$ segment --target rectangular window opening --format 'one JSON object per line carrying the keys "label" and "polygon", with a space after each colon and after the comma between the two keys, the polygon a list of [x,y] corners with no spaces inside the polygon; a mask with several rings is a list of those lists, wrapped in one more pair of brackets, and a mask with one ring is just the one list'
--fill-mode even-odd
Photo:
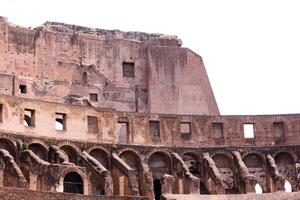
{"label": "rectangular window opening", "polygon": [[132,62],[123,62],[122,67],[123,65],[123,77],[125,77],[134,78],[135,76],[135,64]]}
{"label": "rectangular window opening", "polygon": [[62,113],[55,113],[55,128],[56,130],[60,130],[61,131],[66,130],[66,114]]}
{"label": "rectangular window opening", "polygon": [[88,116],[87,119],[88,129],[88,133],[94,133],[94,134],[98,133],[98,118],[94,116]]}
{"label": "rectangular window opening", "polygon": [[159,142],[160,138],[160,126],[159,121],[151,121],[149,122],[150,136],[153,142]]}
{"label": "rectangular window opening", "polygon": [[128,132],[129,134],[128,123],[126,122],[118,122],[117,125],[117,129],[118,139],[119,143],[128,143],[128,139],[129,135]]}
{"label": "rectangular window opening", "polygon": [[22,84],[20,85],[19,86],[19,93],[22,94],[26,94],[27,92],[27,86]]}
{"label": "rectangular window opening", "polygon": [[182,122],[180,123],[180,127],[181,137],[184,139],[190,139],[191,137],[191,123],[189,122]]}
{"label": "rectangular window opening", "polygon": [[96,93],[90,93],[90,101],[94,102],[98,102],[98,94]]}
{"label": "rectangular window opening", "polygon": [[25,109],[24,112],[24,118],[23,123],[25,127],[34,127],[35,125],[35,110],[29,109]]}
{"label": "rectangular window opening", "polygon": [[278,138],[284,137],[284,123],[282,122],[274,122],[273,125],[273,132],[275,137]]}
{"label": "rectangular window opening", "polygon": [[244,138],[254,138],[254,124],[248,123],[244,124],[243,123],[244,134]]}
{"label": "rectangular window opening", "polygon": [[212,135],[214,139],[220,139],[224,137],[223,134],[223,123],[212,123]]}

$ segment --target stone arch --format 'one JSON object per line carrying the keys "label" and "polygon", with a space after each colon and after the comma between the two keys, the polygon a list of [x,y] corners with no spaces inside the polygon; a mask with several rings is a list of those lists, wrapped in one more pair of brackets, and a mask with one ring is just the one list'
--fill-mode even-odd
{"label": "stone arch", "polygon": [[0,138],[0,149],[2,149],[7,150],[10,154],[10,155],[14,157],[15,160],[17,157],[17,148],[14,141],[11,140],[6,138]]}
{"label": "stone arch", "polygon": [[200,177],[200,171],[201,161],[199,155],[195,154],[197,153],[191,152],[185,152],[182,156],[182,158],[184,161],[189,167],[189,169],[192,174],[197,176]]}
{"label": "stone arch", "polygon": [[149,156],[148,163],[150,169],[152,173],[154,179],[156,179],[161,180],[164,175],[167,174],[171,174],[172,172],[172,160],[169,154],[163,151],[158,151],[154,152]]}
{"label": "stone arch", "polygon": [[242,156],[242,160],[244,160],[245,157],[251,154],[254,154],[258,157],[265,163],[266,163],[266,155],[260,152],[256,151],[250,151],[248,152],[243,154]]}
{"label": "stone arch", "polygon": [[89,149],[88,152],[91,156],[101,163],[107,170],[110,170],[111,165],[110,158],[110,157],[107,151],[102,148],[98,147],[94,147],[96,148]]}
{"label": "stone arch", "polygon": [[64,145],[60,145],[59,148],[65,152],[69,159],[69,162],[76,164],[77,164],[78,159],[79,155],[79,151],[72,145],[66,144],[62,144]]}
{"label": "stone arch", "polygon": [[[266,180],[266,162],[265,157],[264,157],[260,154],[256,152],[250,152],[243,156],[243,160],[248,169],[250,173],[256,177],[259,185],[262,189],[262,192],[266,192],[267,191]],[[257,185],[257,189],[259,189]]]}
{"label": "stone arch", "polygon": [[212,156],[212,158],[214,161],[219,171],[223,178],[223,181],[225,185],[225,193],[230,194],[235,194],[239,193],[238,188],[239,188],[237,182],[236,175],[237,171],[236,171],[232,156],[227,153],[222,153],[217,153]]}
{"label": "stone arch", "polygon": [[276,153],[274,157],[275,162],[279,171],[279,173],[283,174],[285,178],[292,186],[292,190],[294,191],[296,187],[297,183],[296,177],[295,160],[295,156],[289,152],[287,151],[281,151],[277,153]]}
{"label": "stone arch", "polygon": [[293,162],[299,159],[296,158],[298,158],[296,154],[294,152],[290,151],[277,151],[277,153],[276,151],[273,155],[274,160],[278,155],[283,153],[288,155],[292,158]]}
{"label": "stone arch", "polygon": [[75,173],[79,175],[80,176],[82,180],[83,188],[82,194],[87,195],[89,193],[88,190],[88,180],[85,173],[81,171],[81,170],[74,166],[71,166],[62,171],[61,175],[59,179],[59,184],[56,189],[57,192],[64,192],[64,181],[66,176],[71,173]]}
{"label": "stone arch", "polygon": [[139,154],[134,151],[130,149],[127,149],[123,150],[123,151],[119,153],[119,157],[123,160],[131,167],[134,169],[138,170],[139,172],[141,169],[141,159]]}
{"label": "stone arch", "polygon": [[37,141],[34,141],[29,144],[28,149],[33,151],[37,156],[43,160],[47,161],[48,159],[48,147],[44,144]]}
{"label": "stone arch", "polygon": [[137,192],[138,190],[140,195],[146,194],[145,193],[142,187],[144,179],[143,178],[142,168],[142,164],[140,156],[138,153],[131,149],[125,149],[119,153],[119,157],[127,164],[133,169],[133,173],[129,175],[132,177],[124,178],[123,181],[124,179],[124,184],[120,184],[119,187],[123,187],[124,193],[126,195],[133,195],[133,191],[128,191],[126,184],[131,184],[129,180],[136,180],[135,185],[130,185],[134,187]]}

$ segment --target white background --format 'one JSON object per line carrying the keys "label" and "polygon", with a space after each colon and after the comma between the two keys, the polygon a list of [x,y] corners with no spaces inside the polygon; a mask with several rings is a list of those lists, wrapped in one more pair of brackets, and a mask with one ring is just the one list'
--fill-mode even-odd
{"label": "white background", "polygon": [[220,109],[221,114],[267,114],[290,113],[300,113],[300,34],[300,1],[296,0],[183,0],[109,0],[105,1],[97,0],[86,0],[82,1],[68,0],[0,0],[0,15],[7,17],[9,21],[22,26],[35,27],[40,25],[46,21],[54,21],[107,29],[119,29],[125,31],[136,31],[160,33],[176,35],[183,40],[183,46],[188,47],[203,57],[210,80]]}

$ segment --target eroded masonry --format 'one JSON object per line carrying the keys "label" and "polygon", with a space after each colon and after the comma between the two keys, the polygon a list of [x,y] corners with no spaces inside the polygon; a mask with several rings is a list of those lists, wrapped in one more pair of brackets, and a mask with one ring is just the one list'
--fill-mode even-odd
{"label": "eroded masonry", "polygon": [[[8,193],[7,198],[19,199],[18,194],[27,199],[54,199],[80,198],[66,193],[84,194],[81,199],[161,199],[184,199],[192,193],[196,200],[205,195],[221,195],[214,198],[221,199],[222,194],[270,193],[268,195],[252,195],[251,199],[269,198],[281,191],[293,190],[292,195],[280,193],[286,199],[299,199],[300,181],[300,115],[232,116],[220,116],[218,108],[201,57],[187,48],[181,47],[181,40],[174,36],[110,30],[95,29],[53,22],[48,22],[34,29],[19,27],[8,22],[6,18],[0,18],[0,187],[0,193]],[[244,199],[243,195],[238,195],[239,200]]]}

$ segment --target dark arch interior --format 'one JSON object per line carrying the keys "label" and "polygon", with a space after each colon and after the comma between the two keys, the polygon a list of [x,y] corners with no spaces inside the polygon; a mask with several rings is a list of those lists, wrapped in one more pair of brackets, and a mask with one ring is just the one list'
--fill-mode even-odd
{"label": "dark arch interior", "polygon": [[121,159],[125,161],[131,168],[135,169],[139,169],[139,161],[137,155],[133,154],[135,153],[130,152],[126,151],[128,152],[124,152],[120,155]]}
{"label": "dark arch interior", "polygon": [[228,156],[220,154],[213,156],[213,159],[215,163],[218,168],[232,168],[232,165],[231,160]]}
{"label": "dark arch interior", "polygon": [[70,162],[76,164],[77,164],[77,159],[78,157],[77,152],[73,147],[66,145],[63,146],[59,148],[61,149],[66,153],[68,157]]}
{"label": "dark arch interior", "polygon": [[194,156],[190,154],[185,154],[184,156],[183,154],[183,159],[186,165],[188,166],[191,173],[197,176],[200,176],[200,171],[198,159]]}
{"label": "dark arch interior", "polygon": [[109,169],[109,164],[108,157],[106,152],[100,149],[94,149],[90,151],[89,154],[98,161],[107,169]]}
{"label": "dark arch interior", "polygon": [[71,172],[67,174],[64,179],[64,192],[67,193],[83,194],[83,181],[81,177],[78,173],[74,172]]}
{"label": "dark arch interior", "polygon": [[0,139],[0,149],[2,149],[7,150],[10,154],[12,156],[15,158],[16,158],[16,150],[14,145],[11,141],[4,139]]}
{"label": "dark arch interior", "polygon": [[28,149],[32,151],[40,158],[44,160],[47,160],[47,149],[44,149],[46,148],[42,145],[37,143],[32,143],[34,144],[30,144]]}
{"label": "dark arch interior", "polygon": [[275,159],[276,165],[280,166],[293,165],[294,161],[293,157],[288,153],[284,152],[280,153],[275,156]]}
{"label": "dark arch interior", "polygon": [[161,153],[156,153],[152,154],[149,160],[149,166],[153,175],[154,179],[160,179],[166,174],[170,174],[171,172],[171,164],[170,160],[168,156]]}
{"label": "dark arch interior", "polygon": [[264,166],[264,162],[258,155],[254,154],[250,154],[246,156],[245,156],[243,160],[245,164],[248,168],[262,168]]}

